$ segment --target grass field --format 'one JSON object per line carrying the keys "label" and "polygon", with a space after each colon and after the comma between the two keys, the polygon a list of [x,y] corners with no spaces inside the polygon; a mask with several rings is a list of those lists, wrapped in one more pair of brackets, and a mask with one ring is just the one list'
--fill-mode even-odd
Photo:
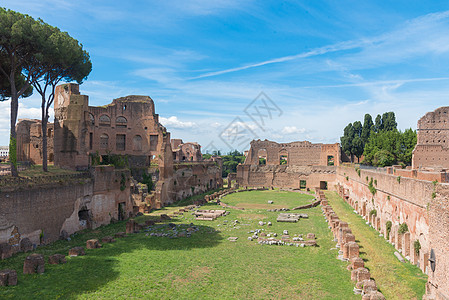
{"label": "grass field", "polygon": [[[104,244],[102,249],[86,250],[86,256],[69,258],[66,265],[47,265],[43,275],[23,275],[21,271],[26,254],[22,253],[0,262],[0,269],[11,268],[18,270],[19,281],[16,287],[0,287],[0,299],[202,299],[361,299],[352,292],[354,285],[350,280],[350,273],[346,269],[347,264],[336,259],[337,251],[330,232],[319,207],[300,212],[309,214],[309,219],[302,219],[297,223],[276,223],[277,212],[269,212],[260,208],[237,210],[229,209],[231,213],[214,221],[196,221],[189,212],[171,221],[177,225],[193,223],[200,229],[189,238],[170,238],[146,236],[145,232],[131,235],[110,244]],[[313,196],[290,192],[280,192],[275,190],[235,193],[223,198],[223,202],[236,206],[249,204],[266,205],[268,200],[273,200],[275,205],[290,207],[311,203]],[[249,230],[264,228],[266,232],[275,232],[279,235],[285,230],[289,230],[289,235],[315,233],[319,247],[302,247],[261,245],[247,239]],[[69,241],[59,241],[47,246],[38,248],[36,252],[47,256],[54,253],[66,254],[71,247],[82,245],[90,238],[100,238],[125,229],[125,223],[121,222],[77,234]],[[177,207],[170,207],[136,219],[140,222],[154,218],[159,214],[172,212]],[[272,227],[257,225],[261,219],[274,223]],[[219,209],[218,205],[208,204],[204,208]],[[231,236],[238,237],[237,242],[231,242],[226,239]]]}
{"label": "grass field", "polygon": [[367,225],[362,217],[354,213],[352,207],[341,199],[335,192],[328,192],[326,195],[329,200],[329,203],[340,219],[348,223],[359,244],[361,253],[360,255],[365,261],[365,265],[370,271],[371,275],[376,281],[379,290],[384,294],[387,299],[421,299],[425,291],[425,284],[427,277],[419,268],[409,263],[402,263],[394,256],[395,248],[382,237],[380,237],[377,231]]}

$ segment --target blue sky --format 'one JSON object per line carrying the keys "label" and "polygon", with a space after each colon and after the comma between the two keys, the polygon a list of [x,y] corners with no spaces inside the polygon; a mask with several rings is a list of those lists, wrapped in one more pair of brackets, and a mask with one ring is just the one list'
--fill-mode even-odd
{"label": "blue sky", "polygon": [[[67,32],[82,43],[91,56],[93,71],[80,89],[83,94],[90,95],[90,105],[104,105],[116,98],[131,94],[148,95],[155,101],[157,113],[174,138],[199,142],[205,150],[236,148],[243,151],[247,140],[255,137],[283,142],[303,140],[328,143],[338,142],[345,124],[362,119],[365,113],[375,116],[386,111],[395,111],[400,129],[415,128],[418,120],[424,113],[449,104],[449,1],[236,1],[232,0],[186,1],[56,1],[0,0],[0,5],[38,18]],[[39,98],[35,95],[20,102],[19,117],[40,117]],[[9,126],[8,103],[0,103],[0,144],[7,145]],[[244,113],[258,108],[263,117]],[[272,109],[268,112],[261,104],[263,100]]]}

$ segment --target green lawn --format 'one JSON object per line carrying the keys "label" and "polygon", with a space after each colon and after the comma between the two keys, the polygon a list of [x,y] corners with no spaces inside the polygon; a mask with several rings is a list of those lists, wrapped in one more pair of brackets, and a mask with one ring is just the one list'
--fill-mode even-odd
{"label": "green lawn", "polygon": [[353,208],[334,192],[329,192],[325,194],[329,200],[329,203],[340,219],[348,223],[359,244],[361,253],[360,255],[365,261],[365,265],[370,271],[371,275],[376,281],[379,290],[384,294],[387,299],[421,299],[425,291],[425,284],[427,277],[419,268],[409,263],[402,263],[394,256],[395,248],[382,237],[379,236],[379,232],[368,226],[363,218],[353,212]]}
{"label": "green lawn", "polygon": [[[0,269],[11,268],[18,270],[19,282],[16,287],[0,287],[0,299],[7,299],[201,299],[271,299],[361,299],[352,292],[354,285],[350,280],[350,272],[346,270],[347,263],[337,260],[337,251],[330,232],[319,207],[300,212],[309,214],[310,219],[302,219],[297,223],[276,223],[277,212],[268,212],[264,209],[231,210],[230,214],[215,221],[195,221],[189,212],[171,222],[178,224],[188,224],[192,222],[200,229],[189,238],[147,237],[144,232],[123,238],[112,244],[104,244],[102,249],[87,250],[84,257],[69,258],[66,265],[47,265],[43,275],[23,275],[21,271],[26,254],[21,254],[0,262]],[[273,200],[275,204],[292,207],[312,202],[313,197],[292,192],[256,191],[236,193],[221,199],[231,205],[242,203],[266,204],[268,200]],[[247,239],[249,230],[265,228],[266,232],[275,232],[280,236],[283,230],[289,230],[289,235],[315,233],[319,247],[302,247],[261,245]],[[75,235],[71,241],[59,241],[36,251],[47,256],[54,253],[66,254],[71,247],[84,244],[87,239],[103,237],[125,229],[125,223],[121,222]],[[158,214],[173,211],[174,207],[137,218],[139,222],[153,218]],[[257,225],[261,219],[274,223],[272,227]],[[238,242],[231,242],[226,239],[231,236],[239,237]],[[208,204],[204,208],[219,209],[218,205]],[[232,225],[234,220],[240,221],[236,226]]]}

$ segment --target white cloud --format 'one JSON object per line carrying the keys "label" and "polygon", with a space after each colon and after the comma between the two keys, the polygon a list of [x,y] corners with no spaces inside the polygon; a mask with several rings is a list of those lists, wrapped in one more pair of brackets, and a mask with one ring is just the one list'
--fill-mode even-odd
{"label": "white cloud", "polygon": [[299,134],[307,132],[305,128],[299,128],[299,129],[295,126],[286,126],[282,129],[282,133],[285,134]]}
{"label": "white cloud", "polygon": [[167,127],[169,128],[184,129],[193,128],[197,126],[194,122],[186,122],[180,121],[176,116],[172,116],[168,118],[160,117],[159,119],[161,123],[162,124]]}

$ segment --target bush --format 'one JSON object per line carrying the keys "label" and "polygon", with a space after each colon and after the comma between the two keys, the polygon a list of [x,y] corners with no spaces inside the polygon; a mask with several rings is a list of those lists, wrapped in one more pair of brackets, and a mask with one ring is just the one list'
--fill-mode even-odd
{"label": "bush", "polygon": [[414,243],[414,250],[417,255],[419,255],[419,250],[420,252],[421,246],[419,240],[415,240]]}
{"label": "bush", "polygon": [[399,234],[403,234],[407,232],[408,232],[408,225],[405,223],[401,223],[403,224],[400,224],[398,231]]}
{"label": "bush", "polygon": [[377,216],[377,210],[376,209],[372,209],[369,214],[370,216],[370,217],[374,215],[375,216]]}
{"label": "bush", "polygon": [[370,183],[369,181],[368,187],[373,196],[375,195],[377,191],[373,184],[373,180],[371,177]]}
{"label": "bush", "polygon": [[397,179],[398,183],[402,182],[401,181],[401,176],[398,176]]}

